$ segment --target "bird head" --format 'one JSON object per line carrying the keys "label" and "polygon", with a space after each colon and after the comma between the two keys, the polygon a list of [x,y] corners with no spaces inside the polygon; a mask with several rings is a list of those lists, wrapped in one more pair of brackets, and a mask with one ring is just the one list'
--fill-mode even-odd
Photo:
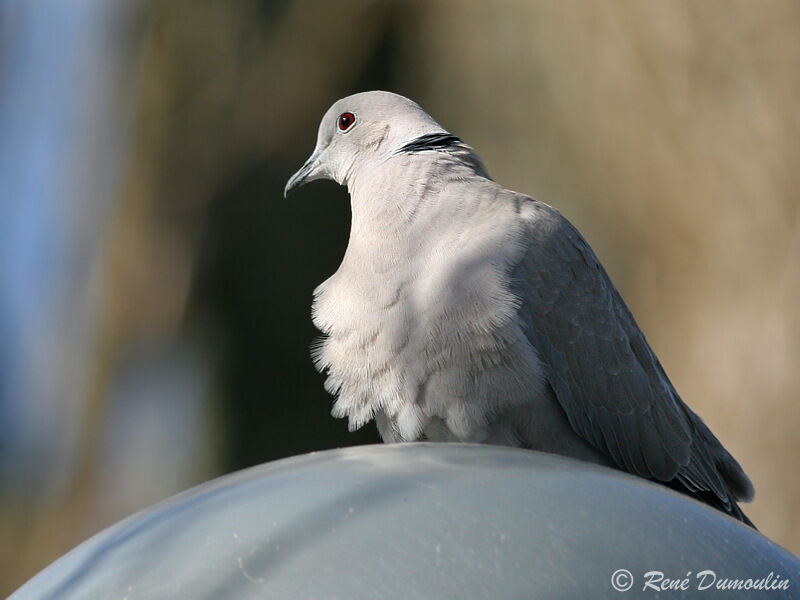
{"label": "bird head", "polygon": [[354,173],[387,158],[413,140],[429,134],[448,134],[445,130],[416,103],[400,95],[382,91],[370,91],[349,96],[335,102],[323,116],[318,133],[316,147],[307,161],[287,182],[283,196],[308,182],[318,179],[330,179],[342,185],[348,185]]}

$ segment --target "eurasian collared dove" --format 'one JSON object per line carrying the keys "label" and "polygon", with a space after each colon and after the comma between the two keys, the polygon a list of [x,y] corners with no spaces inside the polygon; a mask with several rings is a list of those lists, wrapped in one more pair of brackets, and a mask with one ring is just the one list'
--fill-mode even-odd
{"label": "eurasian collared dove", "polygon": [[682,491],[752,525],[735,502],[753,498],[752,482],[700,418],[682,402],[620,295],[583,236],[555,208],[493,182],[473,149],[443,128],[415,102],[393,93],[376,91],[352,95],[334,103],[322,119],[314,153],[286,185],[285,194],[306,182],[326,177],[348,187],[353,218],[348,246],[338,271],[314,290],[313,321],[324,335],[313,353],[318,370],[327,373],[326,389],[336,397],[332,415],[348,418],[352,430],[374,419],[384,442],[427,440],[500,444],[556,453],[615,467]]}

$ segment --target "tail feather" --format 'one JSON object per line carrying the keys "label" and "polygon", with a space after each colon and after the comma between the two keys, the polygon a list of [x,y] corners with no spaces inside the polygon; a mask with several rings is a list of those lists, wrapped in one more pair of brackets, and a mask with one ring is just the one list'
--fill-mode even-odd
{"label": "tail feather", "polygon": [[677,478],[665,484],[667,486],[704,503],[740,521],[754,529],[758,530],[754,524],[741,509],[736,502],[736,498],[731,494],[726,501],[721,500],[716,494],[708,490],[694,491],[690,490]]}
{"label": "tail feather", "polygon": [[705,424],[701,418],[692,412],[694,425],[700,437],[704,442],[717,470],[727,487],[733,503],[737,501],[748,502],[754,498],[754,487],[738,462],[723,446]]}

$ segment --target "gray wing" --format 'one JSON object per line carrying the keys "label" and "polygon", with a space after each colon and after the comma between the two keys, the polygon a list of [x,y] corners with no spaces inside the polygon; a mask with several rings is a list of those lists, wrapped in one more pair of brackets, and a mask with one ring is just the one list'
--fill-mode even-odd
{"label": "gray wing", "polygon": [[752,497],[752,486],[740,467],[698,417],[682,402],[630,312],[591,248],[574,226],[550,206],[532,200],[527,206],[532,209],[530,244],[519,274],[522,295],[530,316],[529,337],[546,366],[548,380],[573,429],[595,447],[609,455],[619,467],[637,475],[667,483],[732,513],[740,512],[734,500]]}

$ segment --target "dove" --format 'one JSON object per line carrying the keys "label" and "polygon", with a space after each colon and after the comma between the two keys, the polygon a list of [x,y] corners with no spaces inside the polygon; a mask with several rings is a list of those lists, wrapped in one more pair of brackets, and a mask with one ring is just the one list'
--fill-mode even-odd
{"label": "dove", "polygon": [[681,399],[633,316],[587,241],[558,209],[493,182],[476,151],[438,123],[412,100],[390,92],[370,91],[337,100],[323,116],[313,154],[286,184],[284,195],[309,182],[326,178],[347,187],[351,205],[351,228],[347,247],[338,270],[314,290],[312,320],[323,335],[311,350],[316,368],[326,375],[325,387],[335,398],[332,415],[347,419],[352,431],[374,420],[384,443],[430,441],[496,444],[554,453],[615,468],[678,490],[752,526],[736,502],[752,500],[754,488],[742,468],[703,422]]}

